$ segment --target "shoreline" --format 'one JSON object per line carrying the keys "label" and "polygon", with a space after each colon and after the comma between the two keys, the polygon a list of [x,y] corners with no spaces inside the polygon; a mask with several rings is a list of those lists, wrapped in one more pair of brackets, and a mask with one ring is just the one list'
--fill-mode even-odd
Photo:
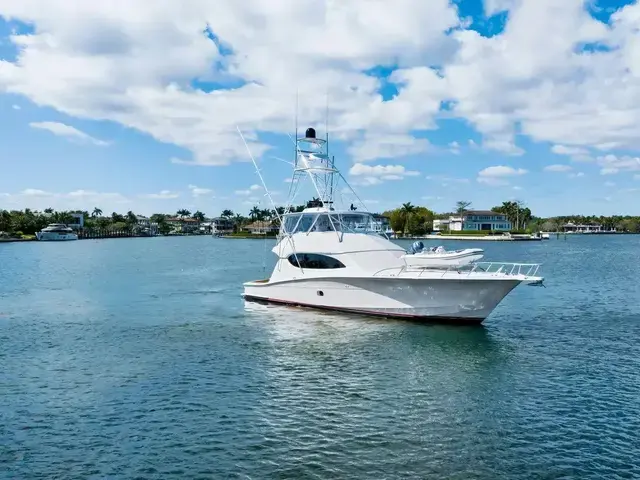
{"label": "shoreline", "polygon": [[482,241],[542,241],[542,237],[514,236],[490,235],[483,236],[467,235],[427,235],[427,236],[414,239],[439,240],[458,240],[465,241],[463,240]]}

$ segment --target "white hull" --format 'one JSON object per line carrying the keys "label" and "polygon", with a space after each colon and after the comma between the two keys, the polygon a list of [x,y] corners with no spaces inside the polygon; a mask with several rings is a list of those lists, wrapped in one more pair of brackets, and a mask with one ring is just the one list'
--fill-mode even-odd
{"label": "white hull", "polygon": [[437,278],[404,278],[396,277],[356,278],[352,277],[303,279],[270,283],[266,281],[250,282],[245,284],[245,299],[250,300],[303,306],[391,317],[405,317],[435,320],[456,320],[462,323],[481,323],[511,290],[522,282],[518,279],[508,279],[464,280],[457,278],[458,273],[450,272]]}
{"label": "white hull", "polygon": [[467,249],[440,253],[428,251],[404,255],[402,257],[408,266],[412,267],[445,268],[466,266],[483,258],[483,251],[480,249]]}
{"label": "white hull", "polygon": [[68,233],[46,232],[36,232],[36,238],[40,241],[61,241],[78,240],[78,235],[74,233]]}

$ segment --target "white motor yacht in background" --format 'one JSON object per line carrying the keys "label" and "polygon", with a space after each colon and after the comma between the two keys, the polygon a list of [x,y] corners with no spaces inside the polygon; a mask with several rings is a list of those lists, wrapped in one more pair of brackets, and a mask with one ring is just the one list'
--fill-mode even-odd
{"label": "white motor yacht in background", "polygon": [[41,241],[60,241],[77,240],[78,236],[73,230],[64,224],[60,224],[54,223],[55,224],[50,224],[39,232],[36,233],[36,238]]}
{"label": "white motor yacht in background", "polygon": [[[461,323],[480,323],[490,314],[507,294],[521,283],[542,284],[543,278],[536,276],[539,264],[468,262],[464,265],[432,264],[421,265],[415,261],[416,256],[379,233],[372,214],[362,210],[336,209],[336,198],[345,190],[337,186],[341,182],[357,197],[328,155],[327,141],[317,138],[314,128],[308,128],[303,139],[296,138],[296,154],[289,201],[284,212],[289,212],[304,179],[310,182],[313,196],[319,199],[300,213],[285,213],[280,219],[281,226],[276,245],[272,250],[279,258],[270,278],[244,283],[245,300],[284,304],[390,317],[403,317]],[[455,252],[450,258],[467,256]]]}
{"label": "white motor yacht in background", "polygon": [[410,251],[402,256],[408,266],[417,267],[445,268],[466,266],[483,258],[483,250],[478,248],[472,248],[449,251],[445,250],[442,246],[426,249],[421,241],[416,241],[411,247]]}

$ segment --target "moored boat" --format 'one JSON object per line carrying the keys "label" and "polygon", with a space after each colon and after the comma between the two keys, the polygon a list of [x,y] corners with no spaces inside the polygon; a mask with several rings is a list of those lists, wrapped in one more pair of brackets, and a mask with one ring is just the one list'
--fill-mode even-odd
{"label": "moored boat", "polygon": [[55,224],[50,224],[39,232],[36,233],[36,238],[41,241],[62,241],[77,240],[79,236],[70,228],[64,224],[53,223]]}

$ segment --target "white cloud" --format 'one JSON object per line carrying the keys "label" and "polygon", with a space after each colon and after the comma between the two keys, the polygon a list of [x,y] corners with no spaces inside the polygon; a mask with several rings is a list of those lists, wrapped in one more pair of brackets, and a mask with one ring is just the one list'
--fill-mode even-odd
{"label": "white cloud", "polygon": [[576,178],[583,177],[585,174],[582,172],[573,172],[568,175],[570,179],[571,178]]}
{"label": "white cloud", "polygon": [[11,106],[13,107],[12,108],[15,110],[21,110],[21,107],[19,105],[15,104]]}
{"label": "white cloud", "polygon": [[521,168],[515,169],[513,167],[505,166],[492,166],[484,169],[479,172],[479,176],[484,177],[507,177],[528,174],[527,170]]}
{"label": "white cloud", "polygon": [[482,170],[478,173],[477,182],[495,186],[502,186],[510,184],[506,179],[510,177],[525,175],[528,171],[521,168],[515,169],[508,166],[491,166]]}
{"label": "white cloud", "polygon": [[615,187],[616,185],[616,183],[611,181],[608,181],[604,183],[604,186],[607,187]]}
{"label": "white cloud", "polygon": [[179,193],[173,192],[169,190],[163,190],[158,193],[141,194],[138,196],[142,198],[153,199],[174,199],[180,197]]}
{"label": "white cloud", "polygon": [[449,144],[448,146],[450,153],[457,155],[461,154],[460,153],[460,146],[458,142],[454,141],[450,143]]}
{"label": "white cloud", "polygon": [[356,185],[361,185],[365,186],[382,184],[385,181],[391,181],[400,180],[408,176],[418,176],[421,172],[407,170],[401,165],[377,165],[373,166],[360,163],[355,163],[349,171],[350,175],[357,178],[353,183]]}
{"label": "white cloud", "polygon": [[611,154],[603,156],[596,157],[597,164],[601,167],[600,171],[601,175],[610,175],[622,172],[640,171],[640,157],[633,157],[626,155],[622,156],[618,156]]}
{"label": "white cloud", "polygon": [[209,195],[213,193],[213,190],[211,189],[206,188],[198,187],[195,185],[188,185],[193,197],[197,197],[205,195]]}
{"label": "white cloud", "polygon": [[[176,164],[220,165],[248,159],[245,148],[235,129],[237,124],[247,136],[252,152],[257,158],[268,148],[251,130],[285,133],[291,128],[296,89],[300,92],[300,123],[320,125],[324,123],[326,98],[317,92],[329,92],[329,117],[335,138],[356,138],[363,131],[403,136],[413,129],[422,130],[436,127],[434,119],[446,90],[446,81],[432,69],[421,66],[437,64],[456,44],[446,33],[460,24],[455,7],[447,0],[403,0],[392,10],[383,2],[356,0],[348,2],[289,1],[251,2],[194,0],[184,4],[154,4],[135,2],[111,4],[63,0],[26,0],[0,3],[0,15],[34,25],[34,33],[14,35],[10,40],[20,49],[16,62],[0,61],[0,87],[75,117],[114,121],[190,151],[190,157],[173,159]],[[392,63],[402,65],[389,79],[402,87],[394,102],[383,102],[378,93],[381,81],[363,72],[373,66]],[[207,93],[193,89],[191,79],[230,86],[220,91]],[[225,56],[205,32],[208,27],[231,53]],[[418,147],[380,147],[385,156]],[[363,149],[364,155],[372,155],[371,150]]]}
{"label": "white cloud", "polygon": [[53,195],[52,193],[44,191],[39,189],[27,188],[20,192],[20,195],[26,196],[37,197],[44,197]]}
{"label": "white cloud", "polygon": [[543,170],[549,172],[568,172],[572,170],[572,167],[568,165],[558,164],[555,164],[551,165],[545,166]]}
{"label": "white cloud", "polygon": [[63,123],[55,122],[32,122],[28,125],[33,128],[45,130],[50,132],[58,136],[61,136],[71,141],[89,143],[100,146],[107,146],[109,143],[95,138],[75,128]]}
{"label": "white cloud", "polygon": [[42,210],[49,207],[59,210],[93,209],[94,207],[98,207],[104,210],[122,210],[122,206],[130,202],[127,197],[119,193],[111,192],[100,192],[89,190],[80,189],[69,192],[53,192],[32,188],[28,188],[16,193],[2,195],[4,199],[12,208],[20,209],[29,208]]}
{"label": "white cloud", "polygon": [[355,163],[365,162],[380,159],[386,159],[397,158],[424,153],[430,149],[430,143],[425,139],[417,139],[409,135],[371,135],[366,135],[366,136],[352,145],[349,149],[349,152],[353,157]]}
{"label": "white cloud", "polygon": [[[637,33],[640,24],[640,5],[637,1],[616,11],[607,25],[590,16],[583,0],[486,0],[485,12],[509,11],[504,31],[489,38],[464,28],[468,21],[458,18],[456,6],[448,0],[400,0],[390,9],[386,3],[361,0],[342,2],[315,0],[256,2],[193,0],[189,2],[86,2],[66,0],[24,0],[0,3],[3,18],[33,24],[33,33],[15,34],[10,39],[19,50],[16,61],[0,61],[0,89],[74,117],[115,122],[190,151],[186,157],[170,160],[181,165],[218,165],[247,160],[245,148],[235,129],[237,125],[245,132],[253,154],[259,158],[268,148],[256,132],[288,133],[292,120],[296,89],[300,92],[300,124],[323,125],[326,97],[318,92],[329,92],[329,117],[333,138],[355,142],[348,149],[357,162],[422,154],[430,149],[423,132],[437,128],[443,102],[450,106],[445,116],[465,120],[482,135],[481,147],[516,156],[524,152],[516,145],[517,135],[554,145],[551,150],[577,161],[591,158],[587,153],[640,150],[640,111],[633,100],[640,97],[640,68]],[[393,99],[384,102],[379,94],[381,80],[362,72],[374,66],[393,64],[401,66],[388,79],[399,91]],[[192,87],[192,79],[228,86],[209,94]],[[207,25],[231,53],[227,55],[204,34]],[[607,46],[601,51],[581,51],[585,43]],[[90,140],[67,131],[67,138]],[[607,173],[618,167],[604,166]]]}
{"label": "white cloud", "polygon": [[453,177],[445,175],[429,175],[424,178],[430,181],[435,181],[442,182],[442,186],[446,186],[450,183],[459,183],[463,184],[465,183],[469,183],[469,179],[465,178]]}
{"label": "white cloud", "polygon": [[[248,188],[244,190],[236,190],[235,193],[236,195],[247,196],[254,194],[259,191],[262,191],[263,189],[264,188],[259,185],[256,184],[252,185]],[[272,195],[276,192],[270,192]]]}
{"label": "white cloud", "polygon": [[[503,33],[487,38],[473,31],[457,31],[453,33],[460,46],[453,61],[445,65],[443,72],[455,101],[452,114],[465,117],[486,137],[514,140],[516,132],[534,140],[578,147],[603,149],[626,148],[640,148],[640,111],[627,101],[640,95],[640,85],[637,81],[640,70],[636,55],[637,47],[635,31],[640,25],[640,4],[629,5],[615,12],[609,26],[594,19],[585,9],[585,2],[579,0],[497,1],[493,0],[490,10],[509,8],[508,21]],[[610,47],[609,51],[581,52],[582,45],[596,43]]]}
{"label": "white cloud", "polygon": [[586,148],[580,147],[576,147],[560,145],[554,145],[551,149],[552,152],[558,155],[562,155],[570,157],[571,160],[575,162],[592,162],[594,159]]}
{"label": "white cloud", "polygon": [[574,156],[583,155],[587,155],[590,153],[587,149],[580,147],[575,147],[560,145],[554,145],[551,149],[552,152],[559,155]]}

